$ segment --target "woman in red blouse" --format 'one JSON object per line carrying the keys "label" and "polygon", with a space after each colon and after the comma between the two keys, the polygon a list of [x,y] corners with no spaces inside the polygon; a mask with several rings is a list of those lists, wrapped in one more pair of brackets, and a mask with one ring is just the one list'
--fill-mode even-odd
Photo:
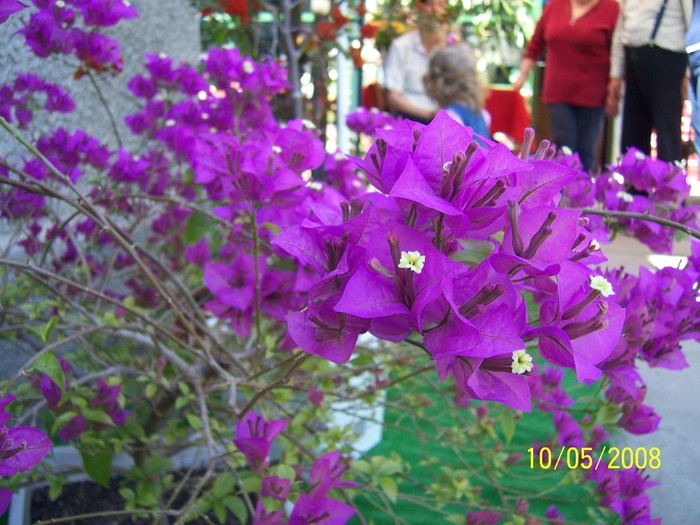
{"label": "woman in red blouse", "polygon": [[519,76],[514,83],[514,89],[519,90],[538,59],[546,54],[542,101],[548,104],[553,141],[560,148],[565,146],[578,153],[586,171],[590,172],[593,168],[595,156],[595,146],[604,118],[610,66],[610,54],[612,39],[620,8],[617,0],[550,0],[545,7],[523,58]]}

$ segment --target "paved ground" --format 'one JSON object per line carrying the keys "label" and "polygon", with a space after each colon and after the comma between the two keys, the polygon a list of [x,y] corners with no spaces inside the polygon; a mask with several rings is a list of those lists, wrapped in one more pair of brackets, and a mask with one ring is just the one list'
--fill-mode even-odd
{"label": "paved ground", "polygon": [[[661,451],[662,467],[649,473],[651,479],[661,483],[649,491],[652,501],[652,515],[663,519],[664,525],[689,525],[700,524],[700,450],[698,439],[700,435],[700,344],[692,340],[682,347],[691,367],[679,372],[656,368],[642,368],[641,373],[648,387],[648,392],[645,403],[653,407],[662,418],[658,431],[649,436],[616,435],[613,439],[618,446],[643,447],[658,447]],[[614,265],[622,264],[631,272],[635,272],[642,263],[649,266],[648,251],[644,246],[631,239],[618,238],[612,246],[603,249]],[[690,252],[688,241],[677,244],[676,253],[681,256]]]}

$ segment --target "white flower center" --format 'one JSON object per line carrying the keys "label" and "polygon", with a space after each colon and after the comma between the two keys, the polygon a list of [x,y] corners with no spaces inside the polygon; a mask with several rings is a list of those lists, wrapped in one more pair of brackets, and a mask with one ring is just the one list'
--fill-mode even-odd
{"label": "white flower center", "polygon": [[244,61],[243,65],[243,69],[245,73],[249,74],[253,73],[254,69],[253,64],[248,61]]}
{"label": "white flower center", "polygon": [[617,197],[627,203],[632,203],[634,199],[632,195],[630,193],[623,191],[618,191],[616,195]]}
{"label": "white flower center", "polygon": [[422,255],[417,251],[410,251],[408,252],[402,251],[398,267],[408,269],[418,274],[420,274],[424,266],[426,257]]}
{"label": "white flower center", "polygon": [[591,276],[590,279],[591,280],[590,285],[591,288],[600,292],[603,297],[614,295],[614,291],[612,286],[610,282],[602,276],[598,275],[596,276]]}
{"label": "white flower center", "polygon": [[533,367],[533,362],[532,356],[528,354],[525,350],[519,350],[513,352],[512,357],[512,373],[520,375],[531,371]]}

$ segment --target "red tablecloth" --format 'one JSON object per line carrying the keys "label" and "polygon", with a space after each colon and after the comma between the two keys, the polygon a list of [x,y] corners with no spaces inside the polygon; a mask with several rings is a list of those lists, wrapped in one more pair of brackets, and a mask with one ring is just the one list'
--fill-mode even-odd
{"label": "red tablecloth", "polygon": [[523,131],[527,127],[531,126],[531,119],[522,96],[511,88],[491,88],[489,95],[485,102],[485,107],[492,117],[490,128],[491,135],[497,132],[502,132],[509,136],[518,144],[522,144],[524,139]]}

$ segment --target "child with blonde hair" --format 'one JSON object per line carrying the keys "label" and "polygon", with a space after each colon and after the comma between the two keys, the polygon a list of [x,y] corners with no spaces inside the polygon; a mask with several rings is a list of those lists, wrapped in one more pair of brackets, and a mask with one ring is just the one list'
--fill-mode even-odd
{"label": "child with blonde hair", "polygon": [[423,79],[427,94],[436,101],[457,121],[472,128],[476,134],[490,138],[490,134],[484,113],[484,104],[485,92],[479,73],[476,68],[476,59],[473,49],[467,43],[461,42],[444,47],[434,53],[429,62],[428,71]]}

